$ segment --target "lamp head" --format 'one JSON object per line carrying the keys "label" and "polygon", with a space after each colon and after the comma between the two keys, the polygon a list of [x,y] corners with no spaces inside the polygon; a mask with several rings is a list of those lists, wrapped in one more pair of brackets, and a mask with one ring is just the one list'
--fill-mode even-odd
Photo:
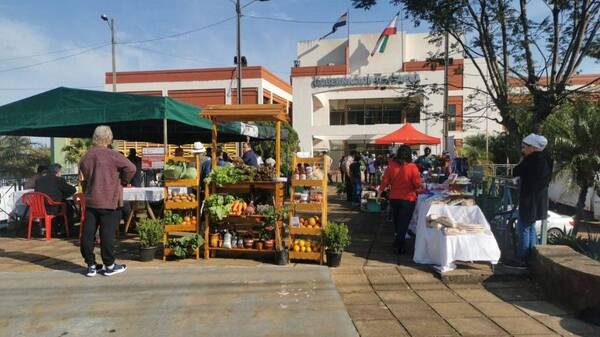
{"label": "lamp head", "polygon": [[107,15],[103,14],[102,13],[101,18],[102,20],[108,22],[108,20],[109,20]]}

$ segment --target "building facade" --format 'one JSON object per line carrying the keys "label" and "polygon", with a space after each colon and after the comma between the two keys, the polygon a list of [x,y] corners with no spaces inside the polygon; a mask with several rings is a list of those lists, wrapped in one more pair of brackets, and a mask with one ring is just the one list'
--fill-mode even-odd
{"label": "building facade", "polygon": [[[168,96],[199,107],[214,104],[237,104],[236,71],[235,66],[225,68],[215,68],[147,71],[117,72],[117,92],[156,96]],[[291,115],[293,107],[292,90],[291,85],[263,67],[259,66],[243,67],[242,76],[242,103],[247,104],[265,104],[276,103],[286,105]],[[124,151],[129,148],[136,148],[140,153],[142,147],[163,146],[159,144],[152,144],[141,142],[118,142],[115,147]],[[112,73],[105,74],[105,91],[112,91]],[[235,152],[235,147],[231,144],[225,149],[229,152]],[[187,151],[190,145],[183,147]]]}
{"label": "building facade", "polygon": [[[410,123],[418,130],[436,137],[442,137],[442,123],[440,116],[443,111],[444,66],[438,55],[443,55],[443,46],[428,43],[428,33],[411,34],[399,32],[390,37],[384,52],[370,55],[380,34],[349,35],[349,39],[335,39],[304,41],[298,42],[297,59],[291,72],[295,109],[293,124],[300,137],[300,145],[303,151],[311,152],[328,149],[335,157],[336,152],[347,152],[354,149],[375,152],[387,152],[387,146],[374,145],[374,139],[395,131],[405,122]],[[484,85],[471,60],[463,58],[462,53],[453,50],[449,64],[449,131],[450,141],[459,147],[466,136],[486,132],[493,133],[501,130],[502,126],[490,120],[497,114],[491,109],[466,116],[467,99],[479,90],[485,90]],[[434,153],[442,150],[440,146],[433,146]]]}

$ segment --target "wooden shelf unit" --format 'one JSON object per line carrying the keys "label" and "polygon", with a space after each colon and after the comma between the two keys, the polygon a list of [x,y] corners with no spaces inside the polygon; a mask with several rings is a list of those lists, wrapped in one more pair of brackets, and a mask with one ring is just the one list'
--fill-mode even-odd
{"label": "wooden shelf unit", "polygon": [[[177,232],[179,234],[181,233],[198,234],[198,224],[200,220],[198,201],[200,198],[200,181],[201,171],[200,158],[197,153],[194,157],[179,157],[165,156],[165,164],[169,161],[184,162],[191,163],[196,166],[197,175],[196,179],[173,179],[169,180],[165,179],[163,183],[165,200],[164,205],[164,210],[183,210],[189,212],[196,217],[197,221],[196,225],[173,224],[164,226],[163,237],[163,260],[166,260],[166,257],[172,254],[172,250],[168,246],[169,234]],[[180,202],[168,201],[166,200],[169,193],[169,187],[181,187],[196,188],[196,202]],[[196,259],[199,259],[199,248],[194,251]]]}
{"label": "wooden shelf unit", "polygon": [[[281,160],[281,123],[288,121],[286,106],[279,104],[243,104],[239,105],[207,105],[202,111],[201,116],[212,120],[212,136],[211,147],[216,150],[218,141],[217,123],[237,121],[241,122],[268,121],[275,122],[275,171],[277,178],[280,174]],[[205,189],[205,200],[211,194],[222,192],[233,193],[244,193],[256,189],[273,191],[276,210],[283,207],[285,182],[271,181],[257,181],[255,182],[243,182],[218,186],[213,183]],[[209,260],[210,254],[218,251],[276,253],[276,249],[270,250],[263,250],[235,248],[226,248],[210,247],[210,235],[211,221],[207,211],[204,217],[204,234],[205,238],[204,251],[204,258]],[[225,220],[231,225],[242,228],[252,226],[262,222],[260,217],[230,217]],[[275,226],[275,248],[283,247],[281,235],[281,225],[278,221]],[[216,151],[212,151],[212,169],[216,168],[217,161]]]}
{"label": "wooden shelf unit", "polygon": [[[306,164],[313,166],[313,173],[315,166],[319,166],[323,175],[322,179],[292,179],[290,183],[293,189],[291,200],[292,211],[296,217],[300,213],[319,213],[321,225],[319,228],[306,228],[292,227],[290,222],[290,237],[294,240],[298,237],[318,237],[320,242],[320,252],[296,252],[290,249],[289,256],[291,260],[305,260],[318,261],[321,265],[324,261],[324,247],[322,237],[322,230],[327,226],[328,200],[328,180],[327,176],[328,172],[324,157],[316,157],[302,158],[294,155],[292,168],[296,169],[299,163],[303,166]],[[311,202],[310,199],[307,203],[297,202],[293,195],[296,187],[306,187],[310,188],[321,187],[322,198],[321,202]]]}

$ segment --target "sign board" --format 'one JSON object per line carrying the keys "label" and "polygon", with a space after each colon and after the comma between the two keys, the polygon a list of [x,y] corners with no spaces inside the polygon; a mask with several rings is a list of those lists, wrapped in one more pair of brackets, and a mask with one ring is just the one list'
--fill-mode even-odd
{"label": "sign board", "polygon": [[241,122],[240,124],[241,130],[240,128],[240,133],[243,135],[252,137],[257,138],[259,133],[257,125],[253,125]]}
{"label": "sign board", "polygon": [[354,86],[373,86],[396,85],[400,85],[406,83],[413,83],[419,81],[420,77],[418,73],[393,73],[389,75],[379,74],[368,74],[363,76],[341,77],[314,77],[311,83],[311,88],[345,87]]}
{"label": "sign board", "polygon": [[142,148],[142,170],[157,169],[164,169],[164,159],[165,153],[163,147],[155,147],[151,148]]}

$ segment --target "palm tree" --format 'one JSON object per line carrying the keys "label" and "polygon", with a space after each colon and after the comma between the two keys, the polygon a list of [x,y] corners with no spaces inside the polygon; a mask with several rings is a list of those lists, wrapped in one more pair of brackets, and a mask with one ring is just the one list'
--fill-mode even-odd
{"label": "palm tree", "polygon": [[556,113],[551,115],[544,124],[544,132],[548,137],[550,151],[556,161],[556,174],[570,173],[580,190],[579,191],[575,219],[576,223],[575,232],[583,216],[588,189],[596,185],[600,172],[600,103],[593,103],[580,99],[564,106]]}
{"label": "palm tree", "polygon": [[91,140],[75,138],[70,140],[69,144],[63,146],[62,150],[65,154],[65,162],[72,164],[78,164],[81,158],[87,151],[91,146]]}

